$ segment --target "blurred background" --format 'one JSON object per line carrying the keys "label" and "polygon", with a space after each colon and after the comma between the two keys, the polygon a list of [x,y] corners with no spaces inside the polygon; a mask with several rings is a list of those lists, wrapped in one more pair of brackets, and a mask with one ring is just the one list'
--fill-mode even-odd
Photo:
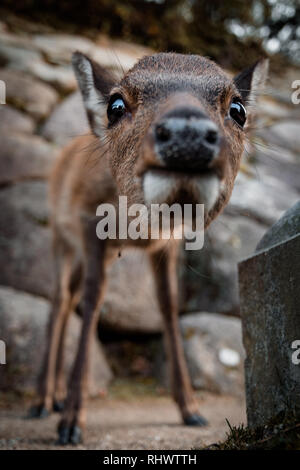
{"label": "blurred background", "polygon": [[191,52],[209,56],[224,66],[242,67],[246,66],[265,50],[273,54],[278,53],[295,62],[300,62],[299,41],[300,6],[298,0],[250,0],[246,2],[239,0],[224,1],[214,0],[207,2],[199,0],[88,0],[83,3],[79,0],[69,1],[43,0],[2,0],[2,6],[26,17],[63,30],[67,28],[73,32],[83,32],[91,37],[100,32],[112,38],[119,38],[149,46],[156,50],[168,50],[186,53]]}
{"label": "blurred background", "polygon": [[[6,104],[0,104],[0,339],[6,342],[7,365],[0,365],[0,409],[12,409],[21,400],[31,398],[43,351],[53,283],[50,230],[48,224],[47,175],[61,148],[75,136],[90,132],[70,64],[72,51],[80,50],[120,75],[144,55],[160,50],[197,53],[212,58],[233,74],[265,55],[271,58],[270,78],[266,90],[258,98],[256,120],[250,132],[242,165],[230,203],[220,218],[212,224],[206,235],[204,250],[182,253],[179,270],[181,290],[181,325],[186,355],[194,386],[213,426],[205,436],[206,442],[221,438],[225,432],[224,412],[234,422],[244,421],[243,362],[244,358],[239,311],[237,263],[254,252],[256,245],[269,227],[300,198],[300,105],[292,103],[293,83],[300,78],[300,5],[298,0],[233,0],[225,2],[220,0],[156,0],[90,0],[82,1],[32,0],[2,0],[0,10],[0,79],[6,83]],[[130,421],[133,413],[141,423],[153,420],[156,406],[160,416],[177,423],[178,417],[168,398],[168,377],[162,339],[162,323],[146,258],[139,251],[123,255],[111,269],[109,287],[100,316],[98,337],[94,340],[90,394],[108,407],[111,399],[121,403],[120,414]],[[158,430],[149,428],[127,438],[114,435],[102,445],[133,446],[140,438],[140,448],[177,448],[200,443],[194,430],[179,435],[169,429],[157,440]],[[3,419],[0,424],[0,446],[29,446],[27,436],[23,436],[20,423]],[[73,314],[67,344],[67,367],[69,371],[75,352],[82,319]],[[143,409],[129,412],[124,403],[146,399]],[[21,436],[16,444],[15,436]]]}

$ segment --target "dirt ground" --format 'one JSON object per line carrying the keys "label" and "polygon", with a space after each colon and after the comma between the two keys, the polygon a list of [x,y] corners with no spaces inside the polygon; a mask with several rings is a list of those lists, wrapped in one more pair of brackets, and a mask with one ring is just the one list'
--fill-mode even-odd
{"label": "dirt ground", "polygon": [[[199,406],[203,415],[209,420],[210,425],[204,428],[190,427],[181,425],[179,414],[170,397],[144,397],[128,401],[120,399],[99,399],[90,401],[88,412],[88,424],[85,435],[85,444],[76,447],[80,449],[114,450],[139,449],[156,450],[169,449],[188,449],[201,447],[218,441],[224,438],[229,428],[225,420],[226,417],[232,426],[245,421],[245,403],[239,398],[228,396],[217,396],[210,394],[202,394],[199,400]],[[56,427],[59,416],[54,414],[43,420],[32,420],[24,419],[26,408],[19,405],[6,410],[0,410],[0,449],[60,449],[55,445],[56,435]]]}

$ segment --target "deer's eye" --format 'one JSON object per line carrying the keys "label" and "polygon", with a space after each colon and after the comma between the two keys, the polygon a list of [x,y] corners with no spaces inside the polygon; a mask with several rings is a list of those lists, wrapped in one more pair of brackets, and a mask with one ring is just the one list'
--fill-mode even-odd
{"label": "deer's eye", "polygon": [[111,125],[115,123],[125,114],[126,110],[126,106],[124,101],[121,95],[113,95],[110,99],[107,110],[107,114],[110,126]]}
{"label": "deer's eye", "polygon": [[229,113],[231,117],[240,127],[244,127],[244,125],[246,121],[247,113],[246,115],[246,110],[242,103],[238,100],[234,100],[231,104],[230,108]]}

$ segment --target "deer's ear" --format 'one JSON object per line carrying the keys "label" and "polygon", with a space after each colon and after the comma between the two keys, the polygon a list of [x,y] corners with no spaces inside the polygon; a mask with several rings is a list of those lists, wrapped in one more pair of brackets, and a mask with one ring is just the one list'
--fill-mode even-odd
{"label": "deer's ear", "polygon": [[244,70],[234,78],[234,82],[240,93],[243,99],[247,103],[252,103],[256,98],[257,93],[262,90],[268,77],[269,59],[261,59],[252,66]]}
{"label": "deer's ear", "polygon": [[103,119],[106,112],[106,106],[110,91],[113,87],[116,81],[112,74],[110,73],[98,64],[80,52],[75,52],[72,57],[72,63],[82,96],[88,118],[91,128],[95,135],[102,137],[104,124]]}

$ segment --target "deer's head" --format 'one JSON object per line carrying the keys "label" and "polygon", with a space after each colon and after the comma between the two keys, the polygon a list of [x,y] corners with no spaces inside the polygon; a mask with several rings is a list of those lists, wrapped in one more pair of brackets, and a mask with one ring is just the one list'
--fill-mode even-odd
{"label": "deer's head", "polygon": [[257,90],[265,81],[268,65],[266,60],[261,60],[232,79],[215,63],[201,56],[170,53],[160,53],[142,58],[121,80],[117,80],[99,65],[80,53],[74,53],[73,63],[92,130],[107,145],[111,168],[120,194],[128,196],[129,201],[148,204],[166,202],[170,204],[175,202],[204,203],[207,223],[215,217],[229,199],[243,152],[248,115]]}

